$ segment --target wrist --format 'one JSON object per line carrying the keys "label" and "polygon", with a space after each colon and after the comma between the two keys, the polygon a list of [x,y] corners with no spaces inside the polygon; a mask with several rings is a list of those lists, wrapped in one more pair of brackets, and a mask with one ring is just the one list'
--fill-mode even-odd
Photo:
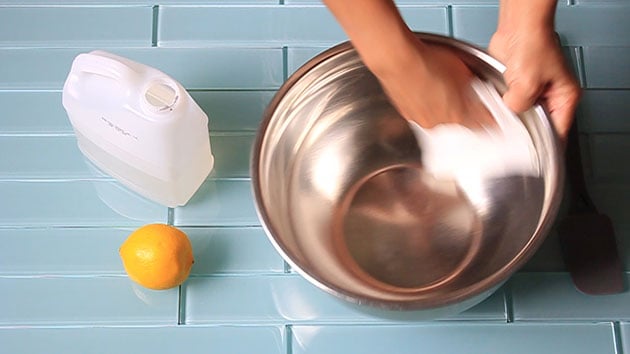
{"label": "wrist", "polygon": [[428,50],[427,45],[417,38],[412,31],[406,29],[393,36],[390,36],[389,40],[382,42],[377,45],[372,44],[366,48],[363,52],[359,52],[366,66],[380,79],[394,76],[409,70],[409,66],[413,66],[417,69],[422,69],[424,62],[424,53]]}
{"label": "wrist", "polygon": [[549,33],[554,33],[554,21],[556,5],[556,0],[501,0],[496,33],[503,34],[525,33],[530,32],[542,34]]}

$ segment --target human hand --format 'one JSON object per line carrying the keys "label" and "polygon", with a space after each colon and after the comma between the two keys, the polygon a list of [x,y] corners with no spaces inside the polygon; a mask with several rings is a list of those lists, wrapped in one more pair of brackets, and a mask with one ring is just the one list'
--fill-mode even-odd
{"label": "human hand", "polygon": [[426,44],[418,39],[405,23],[393,0],[323,0],[335,16],[349,37],[365,64],[378,79],[393,105],[404,118],[417,122],[421,127],[430,128],[441,123],[459,123],[471,128],[495,124],[493,118],[471,88],[470,81],[473,75],[463,62],[453,53],[444,47]]}
{"label": "human hand", "polygon": [[476,95],[470,84],[473,74],[463,61],[451,50],[443,46],[427,44],[414,37],[410,42],[408,49],[397,61],[392,61],[391,65],[371,68],[378,79],[393,105],[404,118],[414,121],[424,128],[431,128],[442,123],[453,123],[460,124],[472,129],[478,129],[495,125],[494,120],[483,104]]}
{"label": "human hand", "polygon": [[568,67],[561,50],[557,36],[553,30],[546,28],[517,29],[499,30],[492,36],[489,47],[489,53],[504,63],[507,68],[504,75],[509,90],[503,96],[504,101],[509,108],[518,113],[525,111],[538,101],[547,109],[554,127],[560,139],[564,143],[574,119],[574,115],[580,96],[580,87]]}

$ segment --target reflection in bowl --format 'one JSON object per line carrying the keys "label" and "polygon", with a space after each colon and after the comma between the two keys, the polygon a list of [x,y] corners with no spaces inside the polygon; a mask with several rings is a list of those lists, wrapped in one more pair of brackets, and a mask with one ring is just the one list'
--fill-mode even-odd
{"label": "reflection in bowl", "polygon": [[[423,169],[422,152],[408,123],[392,107],[376,79],[363,64],[349,43],[344,43],[315,57],[296,72],[278,92],[268,107],[254,146],[251,165],[253,190],[259,216],[272,242],[288,263],[312,283],[332,294],[355,303],[371,305],[387,309],[431,309],[460,304],[471,306],[485,298],[523,264],[541,244],[555,216],[560,198],[562,171],[555,136],[543,108],[536,106],[519,116],[531,137],[541,175],[514,174],[461,181],[434,178]],[[423,40],[452,48],[478,76],[503,90],[502,65],[480,50],[451,38],[418,33]]]}

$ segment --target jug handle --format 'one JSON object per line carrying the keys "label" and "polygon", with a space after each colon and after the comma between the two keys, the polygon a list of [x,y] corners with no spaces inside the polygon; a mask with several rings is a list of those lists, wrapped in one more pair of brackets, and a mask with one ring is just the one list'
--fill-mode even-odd
{"label": "jug handle", "polygon": [[80,72],[84,72],[103,76],[117,81],[123,83],[130,81],[134,77],[138,75],[137,72],[127,65],[115,59],[96,54],[86,53],[82,53],[76,57],[73,63],[73,69]]}

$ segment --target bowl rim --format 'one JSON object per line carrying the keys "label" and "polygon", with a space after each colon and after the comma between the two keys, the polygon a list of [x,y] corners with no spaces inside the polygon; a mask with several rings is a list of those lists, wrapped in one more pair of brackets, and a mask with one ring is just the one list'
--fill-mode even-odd
{"label": "bowl rim", "polygon": [[[251,186],[256,212],[265,233],[275,249],[292,268],[311,283],[328,293],[355,304],[366,305],[387,310],[430,310],[455,305],[477,297],[481,297],[477,303],[489,296],[530,259],[547,237],[559,210],[563,193],[564,170],[563,157],[564,152],[546,110],[539,102],[532,107],[538,116],[544,117],[541,123],[552,136],[552,162],[555,172],[550,178],[551,193],[550,202],[545,213],[543,209],[536,229],[528,241],[510,262],[508,262],[488,277],[446,298],[428,302],[422,299],[402,300],[388,300],[362,296],[330,283],[313,275],[302,265],[297,263],[291,255],[291,252],[281,240],[274,235],[278,232],[266,212],[260,184],[260,172],[259,167],[263,144],[267,135],[268,128],[277,108],[289,90],[310,71],[328,59],[349,51],[355,51],[354,47],[350,41],[344,41],[320,52],[301,66],[282,84],[265,109],[251,150],[250,159]],[[505,65],[484,50],[471,43],[454,38],[432,33],[414,32],[417,37],[431,43],[451,46],[477,58],[499,73],[504,85],[503,74],[506,69]]]}

